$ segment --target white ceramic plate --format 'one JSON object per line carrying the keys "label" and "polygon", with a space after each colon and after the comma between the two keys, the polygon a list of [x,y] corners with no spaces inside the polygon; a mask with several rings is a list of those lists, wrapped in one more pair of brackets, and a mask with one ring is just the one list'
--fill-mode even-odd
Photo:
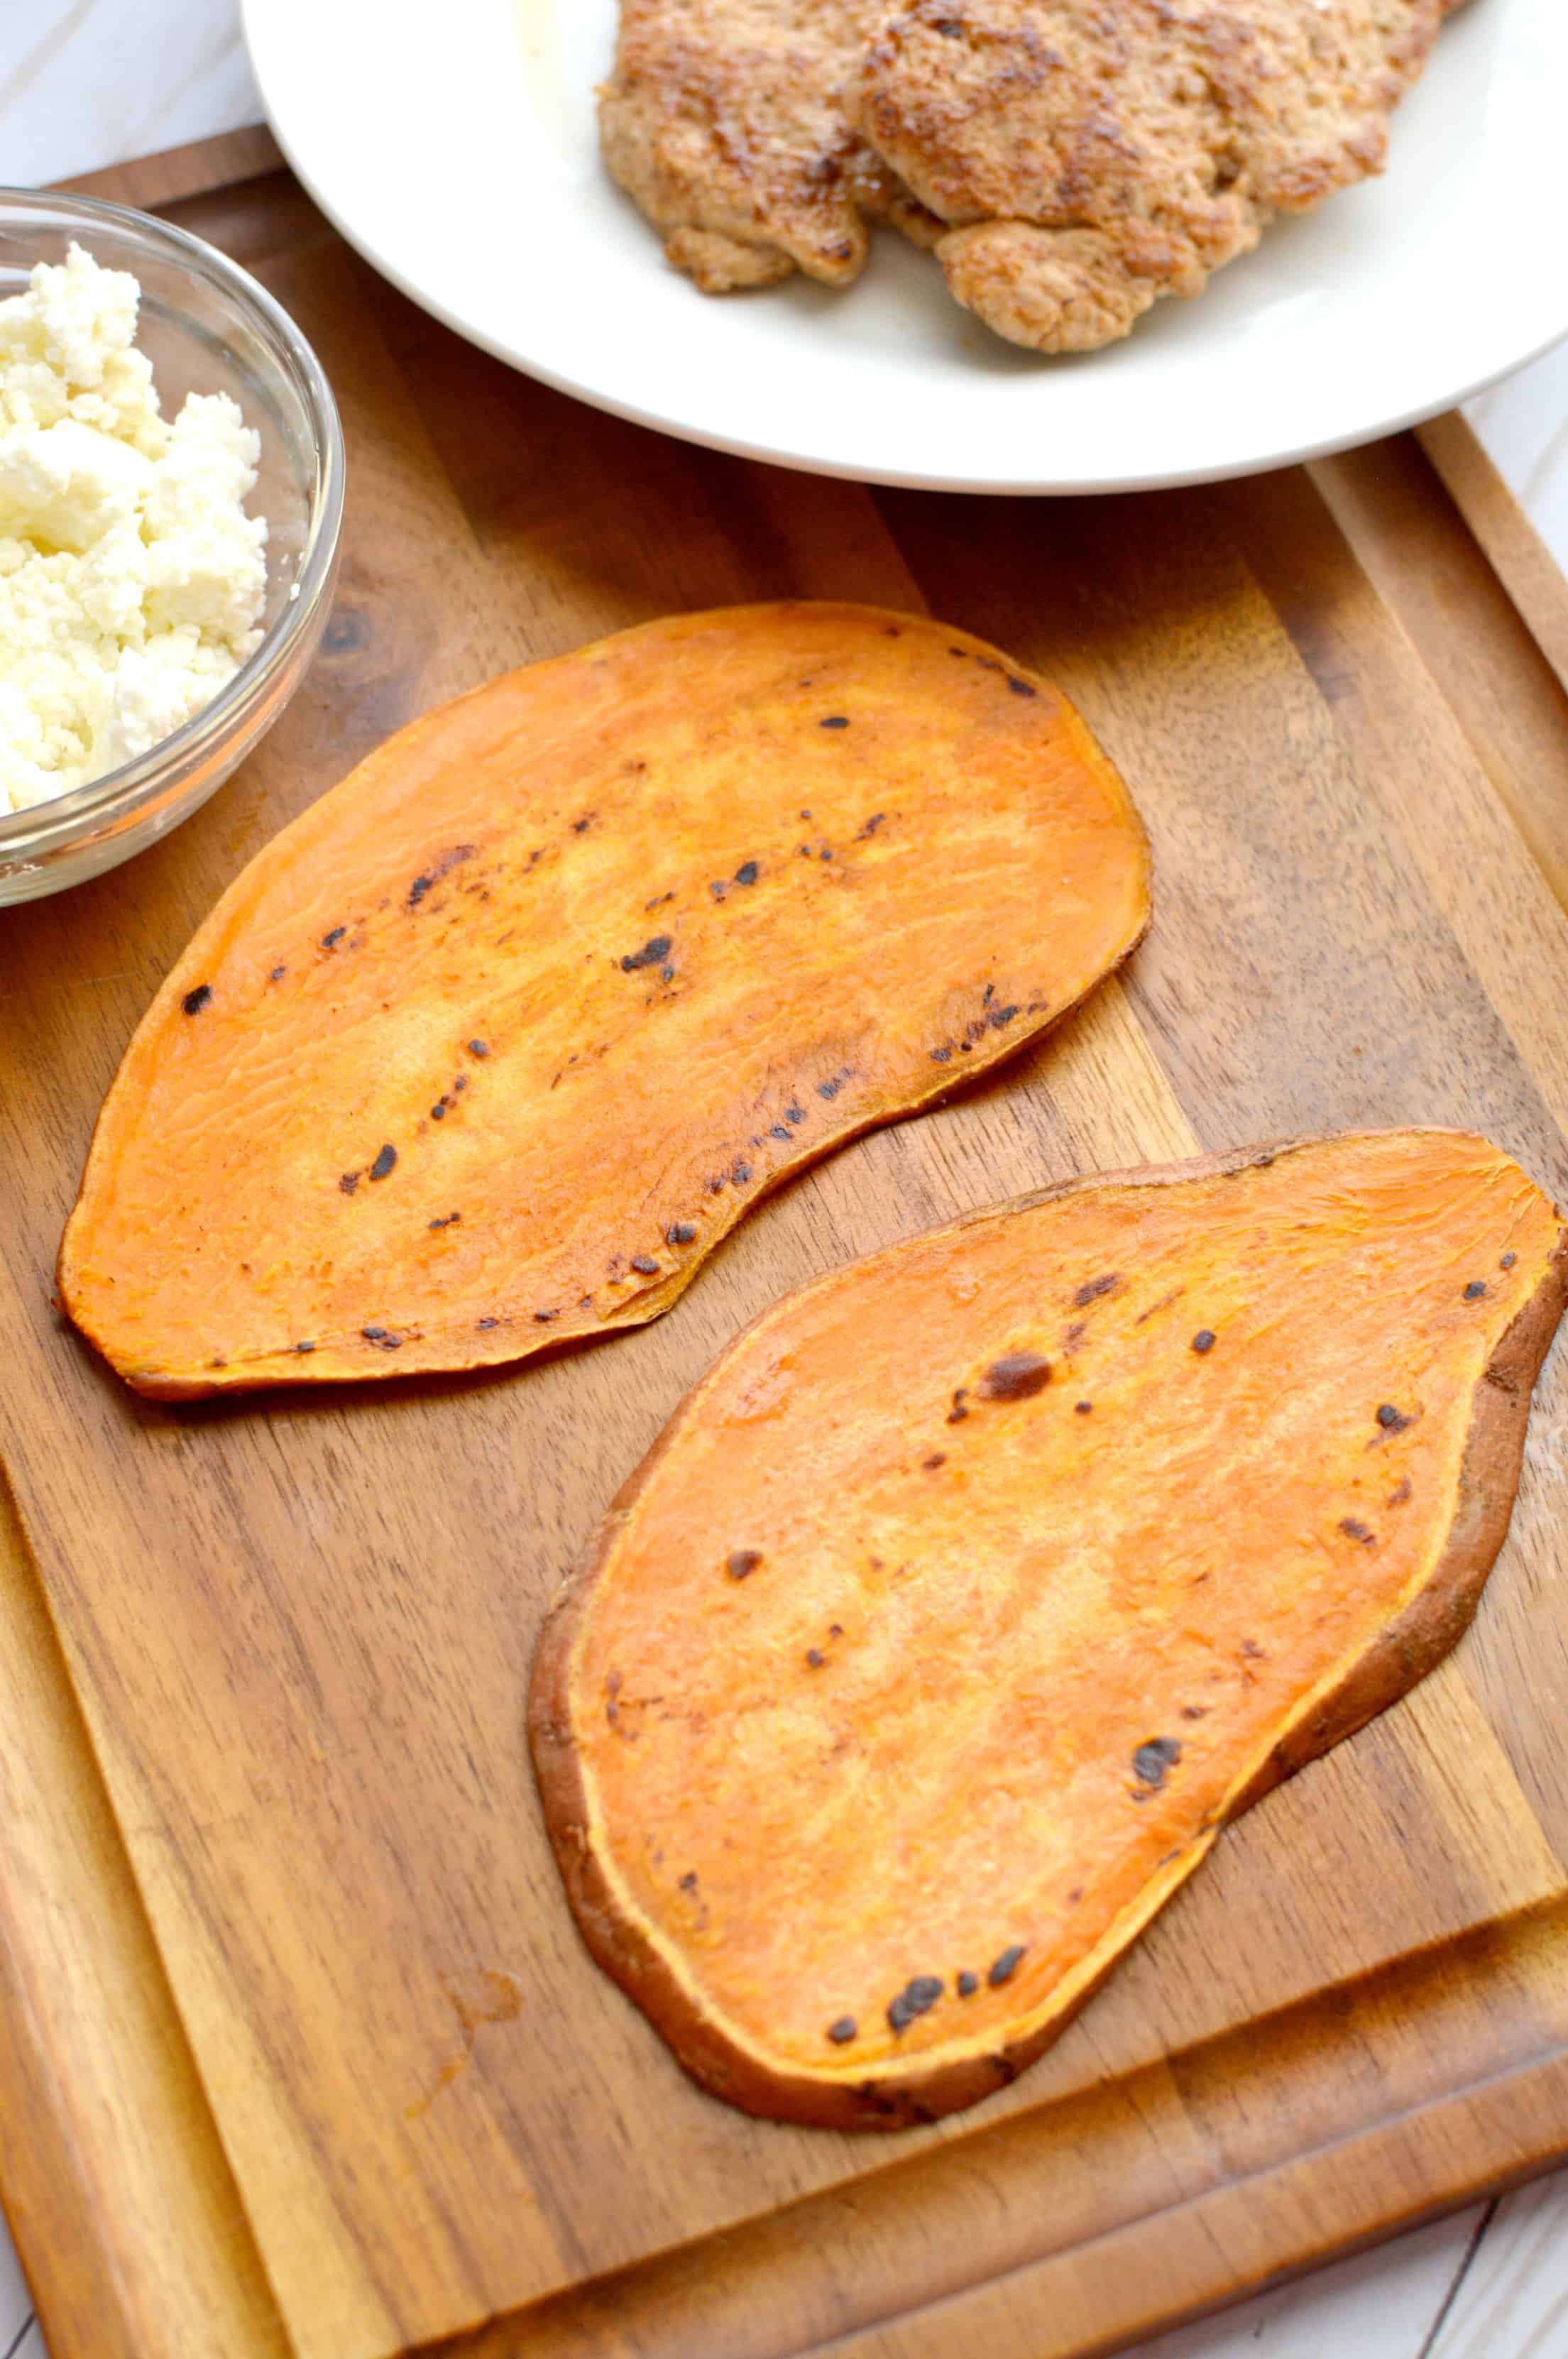
{"label": "white ceramic plate", "polygon": [[1446,29],[1426,74],[1396,117],[1388,174],[1274,230],[1194,303],[1162,302],[1123,343],[1095,356],[1047,360],[1007,347],[950,300],[934,264],[888,232],[855,288],[833,294],[797,278],[768,292],[708,299],[666,266],[657,238],[598,165],[593,91],[612,59],[616,0],[243,0],[251,58],[278,136],[301,179],[348,239],[413,299],[483,348],[584,400],[697,441],[815,471],[900,484],[985,491],[1082,492],[1157,486],[1244,473],[1362,441],[1445,408],[1568,334],[1568,0],[1475,0]]}

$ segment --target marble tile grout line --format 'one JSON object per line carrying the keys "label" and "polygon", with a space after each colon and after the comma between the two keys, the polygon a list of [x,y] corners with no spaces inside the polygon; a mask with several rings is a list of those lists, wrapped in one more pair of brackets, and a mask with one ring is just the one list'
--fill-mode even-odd
{"label": "marble tile grout line", "polygon": [[1465,2281],[1476,2260],[1483,2243],[1497,2216],[1500,2199],[1494,2197],[1486,2204],[1467,2245],[1457,2269],[1417,2354],[1417,2359],[1430,2359]]}
{"label": "marble tile grout line", "polygon": [[0,2359],[15,2359],[23,2343],[36,2323],[36,2314],[30,2310],[4,2353],[0,2354]]}

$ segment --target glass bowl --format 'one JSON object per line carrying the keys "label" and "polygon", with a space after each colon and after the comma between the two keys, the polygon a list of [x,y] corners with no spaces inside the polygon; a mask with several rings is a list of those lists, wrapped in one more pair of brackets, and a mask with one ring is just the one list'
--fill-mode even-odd
{"label": "glass bowl", "polygon": [[190,391],[230,393],[261,439],[260,472],[246,510],[268,521],[267,576],[262,642],[230,681],[194,717],[150,750],[88,784],[15,814],[0,814],[0,905],[45,896],[108,870],[170,832],[212,795],[281,713],[310,664],[327,619],[338,554],[345,470],[342,432],[332,395],[314,353],[293,322],[258,283],[212,246],[154,217],[104,201],[0,188],[0,298],[22,291],[35,263],[61,263],[74,240],[103,266],[133,272],[143,288],[136,343],[151,359],[164,414],[172,418]]}

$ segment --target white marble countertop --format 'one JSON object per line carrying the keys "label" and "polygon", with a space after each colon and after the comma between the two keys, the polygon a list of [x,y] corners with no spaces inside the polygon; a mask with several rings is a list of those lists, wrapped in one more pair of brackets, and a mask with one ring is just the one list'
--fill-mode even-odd
{"label": "white marble countertop", "polygon": [[[1568,2359],[1568,2170],[1518,2193],[1468,2211],[1127,2354],[1127,2359]],[[0,182],[45,183],[261,119],[262,110],[245,61],[235,0],[0,0]],[[1556,558],[1568,571],[1568,344],[1467,405],[1467,416]],[[48,2359],[23,2277],[0,2223],[0,2359]]]}

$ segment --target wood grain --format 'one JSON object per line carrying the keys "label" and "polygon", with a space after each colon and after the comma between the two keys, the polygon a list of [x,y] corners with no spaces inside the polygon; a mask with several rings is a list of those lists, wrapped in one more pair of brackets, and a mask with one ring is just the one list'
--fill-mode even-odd
{"label": "wood grain", "polygon": [[[1568,906],[1568,586],[1542,548],[1539,554],[1564,603],[1563,660],[1555,670],[1499,575],[1477,566],[1472,523],[1443,497],[1428,458],[1413,437],[1318,463],[1312,472],[1314,483],[1373,585],[1389,605],[1432,679],[1439,684],[1465,737],[1515,823],[1560,905]],[[1419,539],[1422,563],[1411,567],[1409,549]],[[1434,446],[1451,454],[1461,445],[1451,438]],[[1505,491],[1508,511],[1525,524]]]}
{"label": "wood grain", "polygon": [[1374,2359],[1425,2359],[1432,2327],[1475,2250],[1476,2234],[1493,2207],[1480,2204],[1409,2233],[1393,2244],[1381,2245],[1286,2283],[1222,2314],[1212,2314],[1129,2351],[1126,2359],[1323,2359],[1326,2353],[1355,2352]]}
{"label": "wood grain", "polygon": [[[367,274],[281,172],[182,198],[175,215],[242,255],[316,342],[343,406],[352,471],[340,603],[317,667],[278,729],[203,813],[122,873],[9,916],[0,944],[0,1364],[7,1370],[5,1451],[38,1588],[12,1552],[0,1612],[59,1634],[52,1723],[80,1751],[79,1807],[121,1869],[103,1888],[131,1979],[190,2064],[139,2083],[146,2121],[184,2120],[216,2267],[234,2236],[231,2341],[192,2341],[176,2299],[136,2320],[139,2351],[373,2359],[397,2352],[690,2354],[1089,2353],[1540,2168],[1568,2146],[1568,1781],[1553,1700],[1568,1690],[1561,1525],[1568,1414],[1561,1359],[1543,1381],[1514,1531],[1462,1654],[1395,1712],[1251,1815],[1042,2065],[983,2110],[887,2149],[745,2121],[699,2095],[580,1950],[542,1838],[519,1720],[541,1605],[600,1507],[721,1343],[782,1290],[855,1254],[1068,1171],[1354,1123],[1472,1122],[1568,1194],[1568,925],[1552,888],[1552,816],[1534,764],[1568,760],[1541,658],[1410,443],[1386,494],[1352,472],[1094,504],[974,503],[785,477],[585,411],[468,350]],[[1132,783],[1156,843],[1157,921],[1128,975],[992,1082],[804,1175],[746,1223],[669,1319],[501,1379],[430,1379],[357,1397],[176,1410],[134,1400],[62,1327],[49,1305],[53,1255],[99,1098],[155,983],[221,887],[277,828],[406,717],[495,671],[670,608],[803,592],[931,606],[1060,679]],[[118,2267],[144,2244],[136,2174],[117,2197],[103,2044],[21,2012],[0,2061],[6,2096],[56,2077],[62,2141],[44,2162],[0,2155],[57,2359],[114,2349],[71,2305],[71,2272]],[[9,1820],[0,1842],[20,1975],[48,1975],[59,1923],[78,1974],[101,1971],[82,1884],[35,1908]],[[1481,621],[1450,682],[1443,609],[1407,527],[1431,514],[1451,596]],[[72,2141],[88,2146],[100,2212],[54,2199]],[[19,1795],[47,1790],[21,1738],[0,1727],[0,1769]],[[1519,685],[1519,716],[1478,745],[1476,714]]]}
{"label": "wood grain", "polygon": [[1490,457],[1458,413],[1427,422],[1418,432],[1419,441],[1495,571],[1563,683],[1568,687],[1568,580],[1503,481]]}
{"label": "wood grain", "polygon": [[8,1494],[0,1483],[0,1685],[5,1695],[6,1742],[0,1753],[0,1805],[6,1829],[0,1866],[0,2172],[15,2235],[27,2255],[35,2303],[48,2321],[56,2354],[92,2350],[105,2359],[137,2359],[168,2347],[220,2359],[284,2359],[288,2347],[147,1924]]}
{"label": "wood grain", "polygon": [[71,192],[151,211],[166,211],[183,200],[237,184],[280,169],[284,159],[269,129],[259,124],[164,150],[158,154],[76,177],[69,184]]}

